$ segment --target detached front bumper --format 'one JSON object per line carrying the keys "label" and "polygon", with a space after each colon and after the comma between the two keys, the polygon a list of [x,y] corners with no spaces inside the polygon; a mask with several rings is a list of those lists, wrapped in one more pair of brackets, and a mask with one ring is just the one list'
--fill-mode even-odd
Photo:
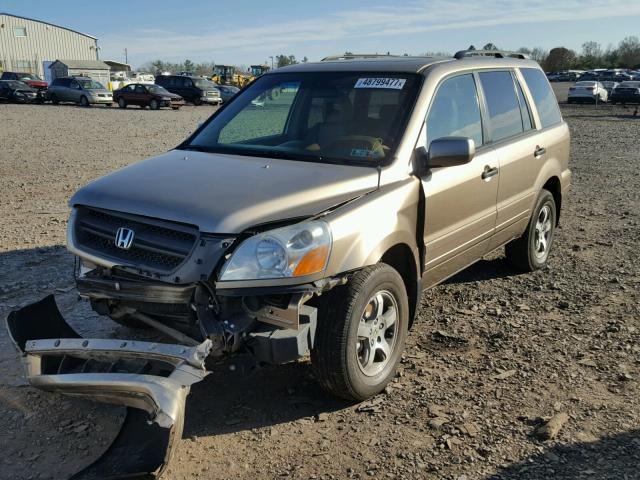
{"label": "detached front bumper", "polygon": [[211,349],[211,341],[207,340],[194,347],[180,345],[106,339],[83,339],[65,322],[56,305],[52,295],[41,301],[10,313],[7,319],[9,334],[22,355],[29,381],[34,387],[64,394],[89,398],[97,401],[127,406],[127,414],[120,432],[112,444],[102,456],[88,467],[72,477],[76,480],[111,478],[158,478],[165,469],[182,434],[186,398],[192,385],[202,380],[207,374],[204,363]]}

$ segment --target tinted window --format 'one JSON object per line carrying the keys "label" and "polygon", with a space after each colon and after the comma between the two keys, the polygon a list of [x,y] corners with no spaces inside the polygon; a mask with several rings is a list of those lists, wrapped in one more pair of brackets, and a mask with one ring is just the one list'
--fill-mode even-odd
{"label": "tinted window", "polygon": [[482,129],[480,111],[475,83],[471,73],[447,79],[438,89],[426,121],[427,129],[427,146],[434,140],[442,137],[453,136],[461,136],[473,139],[477,147],[483,144]]}
{"label": "tinted window", "polygon": [[517,134],[523,131],[522,117],[511,73],[507,71],[501,72],[481,72],[479,75],[488,108],[491,137],[494,142]]}
{"label": "tinted window", "polygon": [[543,128],[559,123],[562,120],[556,98],[547,79],[541,71],[537,69],[523,68],[521,72],[534,100],[541,122]]}
{"label": "tinted window", "polygon": [[531,130],[533,128],[531,119],[530,110],[527,103],[522,90],[520,83],[516,79],[516,83],[518,98],[520,104],[522,119],[523,126],[525,131]]}

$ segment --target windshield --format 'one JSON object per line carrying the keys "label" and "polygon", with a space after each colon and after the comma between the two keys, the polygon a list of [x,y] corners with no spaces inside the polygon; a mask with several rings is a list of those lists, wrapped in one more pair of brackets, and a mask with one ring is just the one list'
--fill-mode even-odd
{"label": "windshield", "polygon": [[26,73],[22,73],[18,74],[20,80],[32,80],[41,81],[41,78],[34,74]]}
{"label": "windshield", "polygon": [[30,87],[26,84],[22,82],[13,80],[9,80],[7,81],[2,81],[2,82],[10,87],[10,88],[15,89],[30,89]]}
{"label": "windshield", "polygon": [[183,148],[248,155],[315,161],[377,165],[392,157],[415,101],[421,77],[415,74],[356,72],[273,73],[262,77],[235,97],[234,101],[221,111]]}
{"label": "windshield", "polygon": [[204,79],[196,79],[198,80],[194,80],[195,86],[202,89],[211,89],[216,88],[216,84],[208,80]]}
{"label": "windshield", "polygon": [[83,89],[90,90],[105,89],[105,87],[100,83],[90,79],[86,80],[76,79]]}
{"label": "windshield", "polygon": [[640,88],[640,81],[625,81],[619,84],[620,87],[627,87],[636,88]]}
{"label": "windshield", "polygon": [[149,92],[155,94],[169,94],[169,92],[164,88],[160,86],[156,85],[148,85],[146,86]]}

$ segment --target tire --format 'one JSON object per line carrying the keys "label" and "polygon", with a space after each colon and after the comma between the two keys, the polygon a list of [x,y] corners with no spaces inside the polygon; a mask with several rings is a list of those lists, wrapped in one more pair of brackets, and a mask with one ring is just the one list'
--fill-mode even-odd
{"label": "tire", "polygon": [[[372,397],[384,389],[394,376],[403,351],[407,334],[409,318],[408,298],[403,280],[396,270],[382,263],[364,269],[354,274],[346,285],[337,287],[324,296],[318,312],[318,323],[314,346],[311,352],[311,362],[314,373],[321,386],[328,392],[345,399],[359,401]],[[393,312],[395,310],[395,322],[388,324]],[[379,318],[385,319],[381,330]]]}
{"label": "tire", "polygon": [[127,103],[123,97],[120,97],[117,102],[119,107],[120,108],[124,109],[127,108]]}
{"label": "tire", "polygon": [[54,94],[53,93],[50,97],[51,102],[55,105],[57,105],[59,104],[59,100],[57,96]]}
{"label": "tire", "polygon": [[552,246],[557,217],[557,208],[553,195],[548,191],[543,189],[539,195],[527,229],[521,237],[512,241],[505,246],[506,260],[513,267],[524,272],[531,272],[542,268],[546,263]]}
{"label": "tire", "polygon": [[84,107],[89,107],[89,102],[86,96],[82,95],[80,99],[80,105]]}
{"label": "tire", "polygon": [[567,101],[568,104],[572,104],[573,103],[573,99],[570,99],[570,97]]}
{"label": "tire", "polygon": [[195,106],[199,106],[203,103],[202,102],[201,98],[197,97],[194,97],[193,99],[193,103]]}
{"label": "tire", "polygon": [[172,110],[176,111],[180,109],[179,105],[178,107],[171,107]]}
{"label": "tire", "polygon": [[152,99],[150,102],[149,106],[151,110],[157,110],[160,108],[160,104],[159,103],[156,99]]}

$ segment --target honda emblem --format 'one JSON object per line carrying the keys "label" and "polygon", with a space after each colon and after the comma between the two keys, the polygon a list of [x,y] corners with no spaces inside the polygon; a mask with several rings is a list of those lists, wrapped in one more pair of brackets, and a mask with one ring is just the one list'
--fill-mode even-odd
{"label": "honda emblem", "polygon": [[122,249],[127,250],[131,248],[134,239],[135,233],[132,229],[124,227],[119,227],[116,233],[115,239],[115,243],[116,247]]}

